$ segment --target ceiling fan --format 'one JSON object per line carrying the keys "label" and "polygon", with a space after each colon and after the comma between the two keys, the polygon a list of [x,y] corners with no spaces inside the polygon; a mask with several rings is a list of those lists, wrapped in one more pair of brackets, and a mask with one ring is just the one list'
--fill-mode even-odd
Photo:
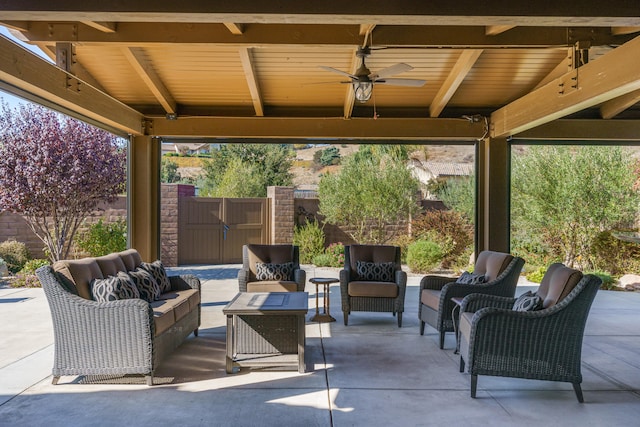
{"label": "ceiling fan", "polygon": [[361,102],[366,102],[370,99],[374,85],[382,84],[400,86],[419,87],[423,86],[426,82],[425,80],[397,78],[390,78],[391,76],[412,70],[413,67],[405,63],[398,63],[375,72],[371,72],[367,67],[365,63],[365,58],[371,54],[371,49],[368,47],[359,47],[356,56],[362,59],[361,64],[354,74],[351,74],[341,70],[326,66],[319,66],[324,70],[340,74],[350,78],[350,81],[342,82],[352,84],[356,99]]}

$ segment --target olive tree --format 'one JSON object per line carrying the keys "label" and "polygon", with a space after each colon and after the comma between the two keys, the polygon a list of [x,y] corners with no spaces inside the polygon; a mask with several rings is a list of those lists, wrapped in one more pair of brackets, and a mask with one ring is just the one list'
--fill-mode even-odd
{"label": "olive tree", "polygon": [[31,229],[42,241],[52,261],[67,258],[75,235],[83,220],[102,202],[110,202],[125,189],[125,174],[126,154],[118,145],[117,137],[78,120],[57,113],[40,106],[26,104],[11,110],[7,104],[3,104],[0,119],[0,205],[2,209],[22,215]]}
{"label": "olive tree", "polygon": [[326,222],[343,226],[354,240],[360,243],[383,243],[389,240],[386,231],[386,226],[407,219],[418,210],[416,200],[419,184],[406,166],[405,162],[387,154],[377,154],[365,148],[365,149],[345,157],[341,169],[338,173],[325,175],[321,178],[318,189],[320,206],[319,213],[324,216]]}
{"label": "olive tree", "polygon": [[527,245],[531,248],[541,248],[571,266],[593,267],[592,246],[599,233],[633,223],[639,207],[638,191],[634,189],[635,176],[633,170],[634,165],[632,159],[621,147],[585,146],[580,147],[560,146],[531,146],[524,155],[514,157],[512,176],[512,234],[515,245]]}

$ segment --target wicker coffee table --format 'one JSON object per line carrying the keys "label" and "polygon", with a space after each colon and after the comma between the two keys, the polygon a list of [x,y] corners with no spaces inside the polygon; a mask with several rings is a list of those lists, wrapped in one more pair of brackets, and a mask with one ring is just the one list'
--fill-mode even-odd
{"label": "wicker coffee table", "polygon": [[238,293],[222,311],[227,317],[226,342],[226,373],[233,373],[235,367],[296,369],[301,373],[305,372],[304,352],[305,348],[305,318],[308,311],[308,292],[274,292],[270,293]]}

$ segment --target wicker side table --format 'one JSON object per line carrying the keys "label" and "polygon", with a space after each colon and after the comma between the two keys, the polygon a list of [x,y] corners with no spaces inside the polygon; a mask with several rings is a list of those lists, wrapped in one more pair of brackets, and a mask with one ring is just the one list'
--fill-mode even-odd
{"label": "wicker side table", "polygon": [[[322,323],[327,322],[333,322],[337,320],[331,316],[329,311],[330,303],[330,284],[339,282],[339,279],[333,278],[311,278],[309,282],[315,284],[316,292],[316,310],[315,314],[311,319],[311,321]],[[323,311],[321,314],[319,311],[319,294],[318,290],[319,286],[323,287]]]}
{"label": "wicker side table", "polygon": [[308,292],[274,292],[270,293],[239,293],[222,311],[227,317],[226,340],[226,373],[233,373],[235,367],[265,368],[281,368],[296,369],[301,373],[305,372],[305,318],[308,311]]}

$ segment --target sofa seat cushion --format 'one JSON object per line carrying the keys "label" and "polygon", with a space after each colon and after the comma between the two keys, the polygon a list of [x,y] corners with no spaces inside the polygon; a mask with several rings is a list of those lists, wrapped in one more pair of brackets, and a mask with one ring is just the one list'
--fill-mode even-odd
{"label": "sofa seat cushion", "polygon": [[440,299],[441,295],[441,291],[439,290],[427,289],[423,289],[420,298],[421,304],[422,304],[437,311],[439,310]]}
{"label": "sofa seat cushion", "polygon": [[297,292],[298,283],[291,281],[262,281],[258,282],[247,282],[247,292]]}
{"label": "sofa seat cushion", "polygon": [[153,310],[153,316],[155,327],[155,337],[161,334],[171,327],[175,323],[174,306],[171,302],[171,300],[156,300],[149,304]]}
{"label": "sofa seat cushion", "polygon": [[[187,305],[183,308],[188,308],[189,311],[196,309],[200,303],[200,292],[196,289],[189,289],[187,290],[172,291],[160,295],[159,300],[168,300],[175,301],[177,305],[178,301],[186,301]],[[178,320],[183,316],[176,316],[176,320]]]}
{"label": "sofa seat cushion", "polygon": [[398,297],[398,287],[395,283],[385,282],[363,281],[354,281],[348,283],[348,295],[354,297],[371,297],[394,298]]}

